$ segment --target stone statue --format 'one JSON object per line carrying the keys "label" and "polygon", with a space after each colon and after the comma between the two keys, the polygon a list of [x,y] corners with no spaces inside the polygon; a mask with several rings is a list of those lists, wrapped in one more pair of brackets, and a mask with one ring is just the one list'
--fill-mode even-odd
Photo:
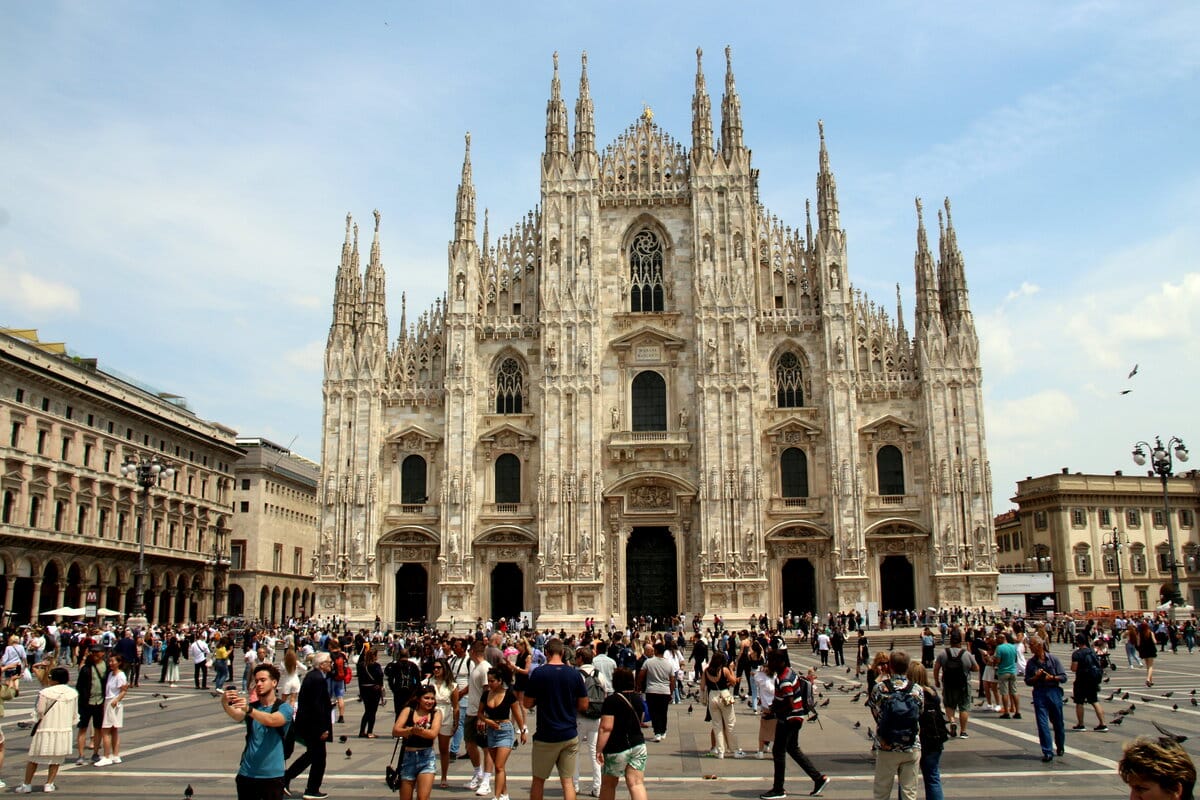
{"label": "stone statue", "polygon": [[559,535],[556,531],[550,534],[548,542],[548,556],[552,564],[558,562],[559,550]]}
{"label": "stone statue", "polygon": [[743,548],[743,556],[746,561],[754,561],[754,535],[752,531],[748,530],[744,533]]}
{"label": "stone statue", "polygon": [[611,426],[614,431],[619,429],[620,419],[619,410],[615,407],[610,408]]}
{"label": "stone statue", "polygon": [[747,365],[748,362],[746,346],[743,339],[738,339],[736,347],[739,366],[744,369]]}
{"label": "stone statue", "polygon": [[679,426],[681,430],[687,430],[689,422],[689,412],[687,408],[681,408],[679,412]]}
{"label": "stone statue", "polygon": [[586,535],[581,536],[579,551],[581,564],[590,564],[590,536]]}
{"label": "stone statue", "polygon": [[705,343],[707,358],[707,362],[709,370],[714,370],[716,366],[717,349],[717,345],[714,338],[709,337]]}
{"label": "stone statue", "polygon": [[452,365],[456,372],[462,371],[463,365],[463,348],[461,343],[455,345],[455,348],[453,352]]}
{"label": "stone statue", "polygon": [[465,300],[465,292],[466,282],[465,275],[458,273],[456,277],[456,285],[455,294],[457,300]]}
{"label": "stone statue", "polygon": [[582,239],[580,244],[578,261],[580,266],[587,266],[590,262],[590,250],[589,245],[586,239]]}

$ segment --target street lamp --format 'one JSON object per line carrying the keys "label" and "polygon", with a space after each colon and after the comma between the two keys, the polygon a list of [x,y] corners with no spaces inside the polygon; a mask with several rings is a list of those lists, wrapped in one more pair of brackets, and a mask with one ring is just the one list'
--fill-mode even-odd
{"label": "street lamp", "polygon": [[1165,445],[1157,435],[1153,446],[1144,441],[1136,442],[1132,454],[1134,462],[1140,466],[1145,466],[1147,459],[1145,451],[1149,449],[1152,469],[1160,477],[1163,490],[1163,503],[1170,555],[1169,566],[1171,574],[1172,593],[1171,602],[1173,606],[1183,604],[1178,575],[1178,563],[1174,533],[1170,512],[1168,489],[1168,479],[1172,477],[1174,458],[1186,463],[1189,453],[1183,441],[1177,437],[1171,436]]}
{"label": "street lamp", "polygon": [[1123,590],[1123,583],[1121,559],[1121,552],[1127,543],[1122,537],[1118,529],[1114,526],[1110,536],[1105,537],[1103,543],[1103,548],[1107,551],[1112,553],[1116,564],[1117,574],[1120,610],[1123,611],[1125,606]]}
{"label": "street lamp", "polygon": [[144,549],[145,529],[149,522],[149,509],[150,489],[160,483],[162,479],[173,477],[174,468],[156,456],[147,457],[143,456],[139,457],[128,456],[121,468],[122,477],[134,478],[143,491],[141,520],[138,526],[138,567],[135,573],[135,598],[134,617],[126,620],[131,626],[145,628],[147,624],[144,596],[145,571],[144,564]]}

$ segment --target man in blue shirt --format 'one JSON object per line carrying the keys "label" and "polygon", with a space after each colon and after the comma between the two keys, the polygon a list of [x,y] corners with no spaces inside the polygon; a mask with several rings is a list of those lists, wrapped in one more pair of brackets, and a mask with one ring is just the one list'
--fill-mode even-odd
{"label": "man in blue shirt", "polygon": [[236,778],[238,800],[283,800],[285,765],[283,742],[293,716],[291,704],[278,702],[276,690],[280,677],[278,669],[273,664],[260,664],[254,668],[253,679],[258,701],[252,706],[245,697],[232,690],[223,691],[221,698],[222,708],[231,718],[248,726],[246,741]]}
{"label": "man in blue shirt", "polygon": [[[1065,728],[1063,716],[1063,692],[1062,685],[1066,680],[1066,673],[1059,659],[1049,652],[1044,641],[1035,635],[1028,639],[1032,648],[1033,656],[1026,662],[1025,683],[1034,688],[1032,693],[1039,740],[1043,754],[1042,762],[1051,762],[1056,754],[1061,757],[1065,754]],[[1053,727],[1053,739],[1050,733]]]}
{"label": "man in blue shirt", "polygon": [[537,728],[533,738],[531,800],[543,800],[544,784],[553,770],[557,768],[563,791],[564,800],[576,800],[573,778],[578,750],[577,714],[588,709],[587,691],[581,674],[563,661],[564,645],[559,638],[550,638],[545,647],[547,662],[529,675],[527,688],[522,701],[526,710],[538,707]]}

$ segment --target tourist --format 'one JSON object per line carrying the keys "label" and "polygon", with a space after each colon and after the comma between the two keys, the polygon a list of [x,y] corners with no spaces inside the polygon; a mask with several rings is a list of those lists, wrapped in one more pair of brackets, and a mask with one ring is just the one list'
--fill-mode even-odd
{"label": "tourist", "polygon": [[1154,665],[1158,652],[1155,636],[1149,624],[1144,619],[1137,627],[1137,648],[1138,656],[1145,665],[1146,671],[1145,686],[1153,687],[1153,679]]}
{"label": "tourist", "polygon": [[1123,754],[1118,763],[1119,774],[1130,790],[1130,800],[1193,800],[1196,770],[1191,758],[1179,743],[1168,737],[1153,739],[1142,737],[1127,743],[1123,749]]}
{"label": "tourist", "polygon": [[67,667],[55,667],[49,670],[47,677],[47,686],[40,691],[35,706],[36,720],[23,781],[15,790],[16,793],[31,793],[33,778],[39,764],[48,765],[48,775],[44,791],[56,791],[55,781],[61,764],[68,758],[71,752],[71,732],[77,721],[79,692],[67,685],[70,676]]}
{"label": "tourist", "polygon": [[772,673],[768,663],[764,662],[750,679],[757,688],[756,695],[759,705],[758,747],[755,756],[759,760],[767,758],[768,749],[775,739],[777,723],[770,710],[775,698],[775,677]]}
{"label": "tourist", "polygon": [[[302,680],[308,671],[301,662],[294,648],[290,648],[285,651],[278,692],[282,700],[291,704],[295,710],[298,703],[298,695]],[[216,672],[221,675],[220,660],[218,654],[215,658]],[[219,644],[215,653],[219,654],[224,648]],[[217,686],[221,686],[219,681]]]}
{"label": "tourist", "polygon": [[437,708],[442,714],[442,720],[438,735],[438,747],[441,772],[440,788],[444,789],[449,788],[448,777],[451,740],[459,724],[458,687],[450,676],[451,672],[449,664],[445,658],[438,658],[433,665],[431,683],[435,691]]}
{"label": "tourist", "polygon": [[[4,703],[18,696],[21,674],[16,674],[4,678],[0,685],[0,718],[4,717]],[[3,730],[0,728],[0,768],[3,767],[5,752],[5,741]],[[45,667],[44,663],[38,662],[32,666],[35,672],[44,671]],[[0,780],[0,790],[6,786],[3,780]]]}
{"label": "tourist", "polygon": [[595,668],[592,647],[587,646],[578,648],[575,652],[575,666],[583,678],[589,701],[587,709],[578,713],[577,726],[580,743],[583,747],[583,755],[576,760],[573,782],[577,792],[579,791],[581,762],[588,762],[592,769],[591,796],[598,797],[601,785],[601,763],[596,758],[599,726],[603,703],[610,691],[609,686],[600,672]]}
{"label": "tourist", "polygon": [[174,633],[169,633],[163,650],[162,661],[163,668],[160,677],[160,683],[165,681],[170,688],[176,688],[180,679],[179,662],[182,655],[182,649],[179,640]]}
{"label": "tourist", "polygon": [[285,768],[284,749],[284,738],[293,718],[293,710],[290,704],[275,701],[280,674],[277,668],[268,662],[256,665],[253,674],[253,682],[258,701],[252,703],[248,698],[232,690],[221,692],[221,705],[226,714],[236,721],[247,725],[247,733],[235,781],[238,800],[276,800],[283,796]]}
{"label": "tourist", "polygon": [[487,672],[488,690],[481,702],[478,723],[485,736],[489,756],[494,767],[493,788],[494,797],[498,800],[508,800],[506,774],[506,762],[513,748],[518,730],[522,744],[527,741],[527,730],[524,719],[524,709],[517,701],[516,693],[506,684],[507,670],[492,668]]}
{"label": "tourist", "polygon": [[587,707],[587,693],[581,675],[563,662],[564,645],[561,639],[553,637],[546,644],[547,663],[532,673],[523,703],[525,709],[537,708],[537,728],[533,740],[531,800],[543,800],[545,782],[556,768],[562,787],[564,800],[577,800],[572,779],[578,747],[577,713]]}
{"label": "tourist", "polygon": [[[1065,731],[1063,717],[1063,695],[1062,684],[1066,679],[1066,674],[1059,659],[1048,652],[1046,641],[1034,635],[1029,640],[1033,655],[1027,661],[1024,680],[1026,684],[1033,687],[1033,702],[1039,740],[1043,754],[1042,762],[1050,763],[1056,754],[1061,757],[1065,754]],[[1050,733],[1053,726],[1053,739]]]}
{"label": "tourist", "polygon": [[105,688],[109,675],[109,670],[104,658],[104,650],[99,644],[90,646],[87,652],[87,662],[80,668],[76,682],[78,713],[78,729],[77,738],[78,756],[75,763],[79,766],[86,764],[85,746],[89,724],[92,729],[92,762],[99,761],[101,757],[101,740],[103,724]]}
{"label": "tourist", "polygon": [[665,658],[665,644],[659,642],[652,645],[648,643],[646,649],[648,657],[640,668],[639,682],[644,693],[654,731],[654,742],[660,742],[666,737],[668,721],[668,712],[675,681],[675,670],[670,661]]}
{"label": "tourist", "polygon": [[924,697],[924,689],[910,681],[908,675],[910,660],[906,652],[897,650],[890,653],[887,673],[877,681],[870,698],[870,709],[876,723],[876,747],[873,795],[876,800],[890,800],[898,778],[901,800],[916,800],[916,773],[921,753],[920,740],[920,719]]}
{"label": "tourist", "polygon": [[360,697],[364,707],[363,715],[360,723],[359,738],[376,738],[374,731],[377,711],[384,695],[384,670],[378,663],[378,652],[373,648],[364,650],[356,666],[356,674],[359,685]]}
{"label": "tourist", "polygon": [[969,674],[980,669],[970,652],[962,647],[963,636],[961,630],[956,627],[950,631],[949,647],[938,654],[934,667],[934,684],[942,689],[944,704],[948,715],[958,711],[957,737],[963,739],[968,739],[967,727],[971,703]]}
{"label": "tourist", "polygon": [[1000,696],[1002,712],[999,718],[1004,719],[1021,719],[1016,685],[1018,668],[1018,649],[1015,643],[1016,638],[1012,632],[1003,635],[1003,641],[995,648],[997,685]]}
{"label": "tourist", "polygon": [[105,684],[105,699],[103,712],[102,735],[104,754],[100,760],[94,762],[94,766],[103,767],[122,763],[119,745],[120,730],[123,726],[123,702],[129,688],[129,681],[123,670],[125,663],[123,657],[115,653],[108,658],[109,676]]}
{"label": "tourist", "polygon": [[920,754],[919,765],[922,775],[925,792],[925,800],[944,800],[940,772],[940,762],[945,743],[949,738],[948,722],[941,701],[940,695],[931,687],[927,670],[923,664],[916,662],[911,662],[908,669],[907,676],[914,686],[919,686],[923,692],[923,702],[919,727]]}
{"label": "tourist", "polygon": [[597,761],[602,763],[602,777],[599,797],[603,800],[615,800],[616,786],[623,775],[631,800],[646,800],[644,776],[648,755],[641,724],[644,708],[641,698],[635,691],[635,679],[632,671],[618,667],[613,674],[613,692],[604,700],[597,737]]}
{"label": "tourist", "polygon": [[1089,645],[1087,633],[1079,633],[1076,637],[1076,649],[1072,652],[1070,669],[1075,675],[1073,686],[1073,700],[1075,707],[1077,723],[1071,730],[1084,732],[1087,728],[1084,722],[1085,705],[1091,704],[1097,718],[1097,726],[1093,729],[1098,732],[1106,732],[1110,729],[1105,723],[1104,715],[1098,699],[1100,686],[1104,676],[1102,663],[1099,657]]}
{"label": "tourist", "polygon": [[478,796],[490,796],[491,762],[486,747],[486,737],[481,736],[478,721],[482,699],[487,690],[487,675],[490,665],[486,658],[487,644],[483,639],[478,639],[472,642],[470,652],[470,670],[468,680],[468,699],[466,723],[464,730],[468,752],[473,768],[473,776],[467,787],[474,790]]}
{"label": "tourist", "polygon": [[737,678],[727,664],[724,653],[715,651],[702,675],[701,697],[708,709],[711,717],[715,746],[705,755],[719,759],[723,759],[727,750],[737,759],[746,757],[744,751],[737,747],[734,733],[736,718],[735,711]]}
{"label": "tourist", "polygon": [[773,786],[759,796],[761,800],[783,800],[787,797],[784,785],[786,770],[786,760],[789,754],[815,784],[809,796],[820,796],[830,782],[830,778],[816,770],[811,761],[800,749],[799,738],[806,715],[814,712],[812,682],[806,677],[802,677],[788,665],[787,651],[774,650],[768,655],[767,664],[775,679],[775,698],[770,711],[777,724],[772,752],[773,760]]}
{"label": "tourist", "polygon": [[437,709],[436,692],[432,686],[423,686],[413,692],[410,704],[405,705],[392,730],[392,736],[404,739],[403,756],[400,769],[401,787],[399,792],[401,800],[411,800],[415,788],[418,800],[429,800],[436,771],[436,765],[433,745],[441,726],[441,712]]}
{"label": "tourist", "polygon": [[319,798],[325,796],[321,790],[327,763],[327,744],[332,738],[332,700],[328,686],[328,677],[332,664],[329,653],[321,652],[314,655],[313,669],[306,674],[298,689],[295,722],[297,726],[295,739],[304,743],[305,752],[288,765],[284,775],[285,794],[290,794],[290,783],[307,768],[309,773],[304,796],[310,798]]}

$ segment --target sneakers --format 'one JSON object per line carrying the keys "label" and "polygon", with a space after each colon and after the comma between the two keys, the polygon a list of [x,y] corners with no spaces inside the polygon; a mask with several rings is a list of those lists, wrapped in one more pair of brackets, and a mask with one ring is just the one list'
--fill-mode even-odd
{"label": "sneakers", "polygon": [[969,737],[968,733],[964,731],[959,733],[958,738],[961,739],[968,739]]}
{"label": "sneakers", "polygon": [[[593,784],[588,794],[592,797],[600,797],[600,788],[599,784]],[[508,798],[505,794],[503,797]]]}
{"label": "sneakers", "polygon": [[314,792],[305,792],[303,796],[303,800],[325,800],[330,797],[330,794],[319,791]]}
{"label": "sneakers", "polygon": [[664,734],[658,734],[656,733],[653,738],[653,741],[657,743],[663,741],[664,736],[662,735]]}
{"label": "sneakers", "polygon": [[1110,728],[1106,725],[1099,725],[1092,729],[1096,732],[1108,732]]}
{"label": "sneakers", "polygon": [[821,796],[823,791],[829,784],[832,779],[828,776],[823,776],[816,784],[812,792],[810,792],[810,796]]}
{"label": "sneakers", "polygon": [[91,762],[94,763],[98,761],[102,758],[101,754],[98,752],[94,752],[90,758]]}
{"label": "sneakers", "polygon": [[757,759],[762,760],[766,758],[766,754],[764,750],[760,750],[756,752],[755,757]]}
{"label": "sneakers", "polygon": [[787,795],[783,790],[771,789],[759,795],[760,800],[786,800]]}
{"label": "sneakers", "polygon": [[114,765],[120,764],[123,763],[122,757],[118,756],[113,756],[111,760]]}
{"label": "sneakers", "polygon": [[52,783],[48,783],[43,786],[43,791],[48,793],[57,791],[56,785]]}
{"label": "sneakers", "polygon": [[998,718],[999,719],[1011,719],[1012,715],[1006,712],[1006,713],[1001,714]]}
{"label": "sneakers", "polygon": [[110,758],[105,757],[93,763],[93,766],[98,767],[105,767],[110,766],[115,762]]}
{"label": "sneakers", "polygon": [[502,794],[498,796],[496,800],[510,800],[509,795],[505,794]]}
{"label": "sneakers", "polygon": [[14,790],[15,793],[32,793],[32,786],[29,784],[23,784],[18,785]]}
{"label": "sneakers", "polygon": [[74,762],[76,766],[83,766],[90,762],[84,757],[80,756]]}
{"label": "sneakers", "polygon": [[741,749],[739,749],[734,752],[733,757],[736,759],[742,759],[746,758],[746,753]]}
{"label": "sneakers", "polygon": [[1013,719],[1018,720],[1022,718],[1020,713],[1019,712],[1015,712],[1012,716]]}
{"label": "sneakers", "polygon": [[7,786],[7,784],[2,780],[0,780],[0,789],[8,787]]}
{"label": "sneakers", "polygon": [[717,758],[720,756],[719,751],[714,748],[710,750],[703,754],[703,757],[708,758]]}
{"label": "sneakers", "polygon": [[1073,731],[1086,731],[1087,727],[1083,724],[1078,724],[1070,729]]}
{"label": "sneakers", "polygon": [[478,787],[475,791],[475,795],[478,797],[487,797],[492,795],[491,781],[485,778],[485,779],[481,781]]}
{"label": "sneakers", "polygon": [[473,790],[478,789],[482,782],[482,773],[476,773],[468,783],[467,786],[468,789]]}

